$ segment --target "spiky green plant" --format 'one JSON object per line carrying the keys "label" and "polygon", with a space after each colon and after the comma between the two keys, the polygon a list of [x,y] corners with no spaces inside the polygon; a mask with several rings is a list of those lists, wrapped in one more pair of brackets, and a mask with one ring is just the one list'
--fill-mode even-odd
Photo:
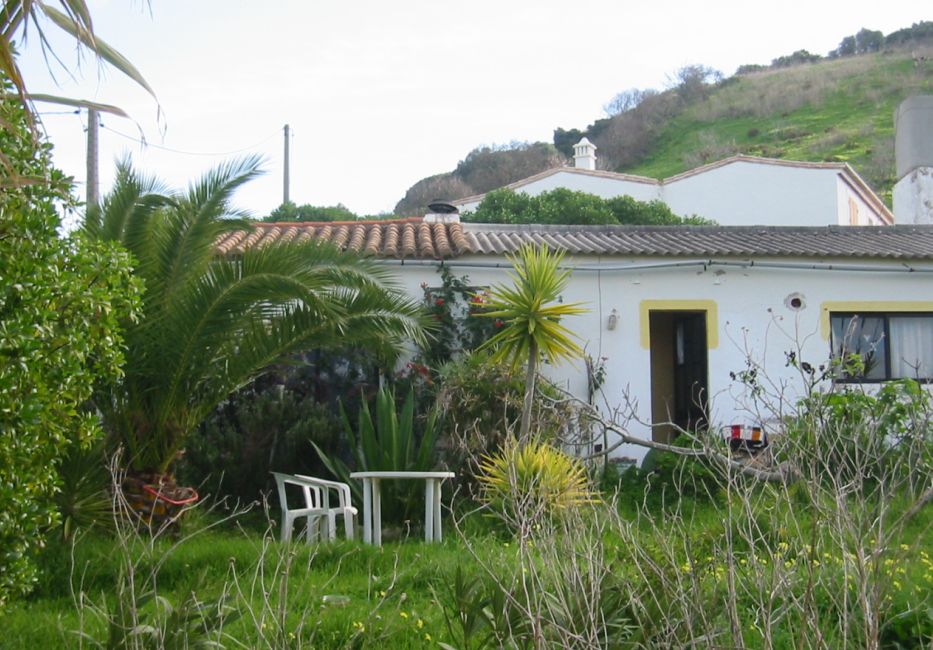
{"label": "spiky green plant", "polygon": [[526,362],[525,392],[519,438],[525,439],[529,432],[538,359],[542,355],[550,363],[581,356],[583,352],[575,340],[576,336],[560,322],[563,318],[585,312],[580,303],[560,303],[560,296],[570,279],[570,271],[560,268],[563,252],[551,252],[546,246],[536,247],[527,244],[521,248],[516,256],[509,256],[514,271],[509,274],[513,281],[513,286],[497,284],[492,287],[485,301],[488,311],[482,312],[482,316],[499,319],[506,325],[501,331],[487,341],[480,349],[493,349],[492,361],[507,361],[514,369]]}
{"label": "spiky green plant", "polygon": [[221,165],[190,186],[186,193],[166,192],[157,181],[139,176],[126,161],[119,164],[116,185],[100,206],[90,206],[83,229],[90,237],[122,243],[136,259],[134,273],[145,283],[142,317],[126,325],[125,377],[98,390],[96,402],[111,438],[126,448],[126,456],[136,471],[163,473],[169,469],[191,431],[230,393],[246,384],[283,356],[304,349],[370,345],[391,358],[405,340],[421,340],[426,319],[418,306],[395,287],[388,272],[374,262],[313,242],[276,244],[249,248],[238,256],[220,255],[215,244],[221,233],[251,228],[229,204],[234,191],[259,173],[256,157]]}
{"label": "spiky green plant", "polygon": [[585,468],[580,461],[544,441],[534,439],[527,441],[510,440],[498,454],[483,457],[480,466],[479,481],[482,487],[482,499],[491,506],[494,512],[501,515],[517,528],[564,509],[590,503],[594,500]]}
{"label": "spiky green plant", "polygon": [[[382,387],[376,395],[374,415],[366,401],[361,406],[355,427],[341,406],[341,413],[348,442],[355,467],[352,471],[430,471],[434,469],[435,451],[439,431],[436,410],[429,413],[424,422],[420,436],[416,425],[414,393],[410,391],[398,412],[394,392]],[[409,482],[400,485],[390,482],[383,487],[384,491],[400,498],[385,498],[383,508],[386,513],[386,520],[398,519],[413,512],[419,485]],[[339,457],[326,455],[315,443],[315,448],[328,469],[340,480],[349,484],[356,502],[362,502],[361,488],[358,481],[349,478],[351,470]],[[393,516],[392,509],[401,502],[399,517]]]}

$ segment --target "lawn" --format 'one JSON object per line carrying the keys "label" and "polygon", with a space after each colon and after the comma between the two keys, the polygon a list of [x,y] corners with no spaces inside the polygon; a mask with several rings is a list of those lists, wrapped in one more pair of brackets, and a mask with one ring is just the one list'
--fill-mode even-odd
{"label": "lawn", "polygon": [[[746,647],[834,647],[860,634],[844,628],[846,619],[855,627],[865,604],[881,617],[883,647],[896,648],[929,642],[933,627],[933,545],[928,508],[882,542],[836,537],[821,521],[820,508],[803,507],[800,493],[754,485],[741,498],[726,491],[705,497],[705,486],[662,469],[649,477],[629,475],[612,484],[619,501],[539,521],[527,539],[516,538],[500,518],[474,512],[446,522],[446,541],[431,546],[423,543],[417,530],[378,549],[356,541],[314,545],[278,543],[276,526],[257,513],[221,522],[213,514],[190,513],[179,538],[152,542],[132,536],[124,544],[112,534],[84,534],[74,546],[54,542],[44,554],[42,583],[30,598],[10,605],[0,619],[4,648],[75,647],[107,647],[107,618],[121,611],[115,603],[139,601],[139,623],[170,631],[188,629],[188,642],[209,637],[228,647],[322,648],[385,647],[395,648],[498,647],[494,633],[510,635],[518,647],[554,647],[577,637],[580,647],[675,647],[705,633],[721,640],[701,647],[731,647],[737,633]],[[224,597],[224,624],[209,624],[211,633],[199,631]],[[537,646],[528,611],[545,620]],[[819,621],[821,644],[806,636],[813,620]],[[184,607],[193,591],[205,611]],[[744,629],[730,631],[730,610]],[[161,600],[142,601],[154,585]],[[592,638],[589,623],[599,620],[599,634]]]}

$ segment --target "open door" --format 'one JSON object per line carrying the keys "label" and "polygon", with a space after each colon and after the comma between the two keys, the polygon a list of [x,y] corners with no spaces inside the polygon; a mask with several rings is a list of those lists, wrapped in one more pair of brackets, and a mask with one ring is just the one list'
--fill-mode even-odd
{"label": "open door", "polygon": [[[706,311],[670,311],[652,310],[649,314],[650,341],[652,419],[654,423],[672,423],[684,429],[693,430],[705,428],[708,424],[708,348]],[[676,430],[672,425],[653,427],[653,440],[669,443],[673,438]]]}

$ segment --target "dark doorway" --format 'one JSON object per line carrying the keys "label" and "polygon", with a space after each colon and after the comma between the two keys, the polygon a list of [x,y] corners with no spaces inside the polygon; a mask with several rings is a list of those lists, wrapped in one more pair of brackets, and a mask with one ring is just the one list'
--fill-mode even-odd
{"label": "dark doorway", "polygon": [[[671,423],[683,429],[694,430],[705,428],[708,422],[707,408],[708,392],[708,348],[706,311],[655,311],[649,312],[651,372],[652,418],[654,423]],[[669,441],[674,437],[675,427],[669,426],[654,426],[653,439],[660,441]]]}

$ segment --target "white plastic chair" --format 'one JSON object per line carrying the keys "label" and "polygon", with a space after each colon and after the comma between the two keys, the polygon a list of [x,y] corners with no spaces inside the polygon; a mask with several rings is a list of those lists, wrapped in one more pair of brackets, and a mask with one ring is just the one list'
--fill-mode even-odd
{"label": "white plastic chair", "polygon": [[[323,498],[322,504],[327,516],[329,539],[334,540],[336,536],[336,516],[342,516],[344,521],[345,538],[351,541],[354,537],[354,518],[357,514],[357,509],[352,504],[350,487],[345,483],[301,475],[295,475],[300,479],[311,482],[318,486]],[[337,494],[337,505],[332,507],[330,499],[331,491]]]}
{"label": "white plastic chair", "polygon": [[[295,520],[301,518],[307,518],[306,540],[310,543],[321,537],[321,525],[324,524],[327,539],[332,540],[336,538],[336,514],[343,514],[347,539],[353,539],[353,517],[357,510],[350,505],[350,490],[346,484],[300,475],[291,475],[273,472],[276,481],[282,512],[281,541],[286,542],[291,539]],[[292,508],[288,505],[287,485],[295,485],[301,487],[304,497],[304,507]],[[339,506],[331,508],[329,491],[337,490]]]}

